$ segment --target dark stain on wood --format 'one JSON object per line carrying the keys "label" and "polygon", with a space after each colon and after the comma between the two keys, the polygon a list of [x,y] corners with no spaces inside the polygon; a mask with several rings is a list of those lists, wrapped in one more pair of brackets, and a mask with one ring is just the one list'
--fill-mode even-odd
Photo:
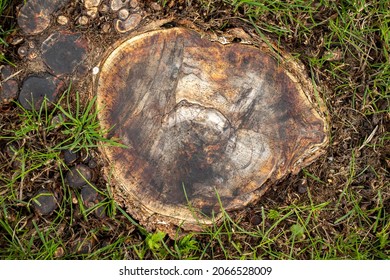
{"label": "dark stain on wood", "polygon": [[75,71],[78,66],[83,63],[87,56],[87,42],[80,34],[74,33],[57,32],[50,35],[42,44],[41,48],[42,54],[42,58],[44,62],[48,67],[52,74],[59,76],[71,74]]}
{"label": "dark stain on wood", "polygon": [[64,82],[51,75],[45,73],[39,76],[33,75],[26,78],[23,82],[21,90],[19,96],[19,102],[25,109],[30,110],[39,110],[45,98],[46,98],[47,102],[47,106],[51,106],[51,103],[55,102],[58,98],[60,94],[64,87]]}
{"label": "dark stain on wood", "polygon": [[51,19],[53,12],[57,11],[62,8],[69,3],[70,0],[28,0],[23,6],[20,10],[17,18],[19,27],[21,28],[23,32],[29,35],[34,35],[38,34],[42,32],[50,26]]}

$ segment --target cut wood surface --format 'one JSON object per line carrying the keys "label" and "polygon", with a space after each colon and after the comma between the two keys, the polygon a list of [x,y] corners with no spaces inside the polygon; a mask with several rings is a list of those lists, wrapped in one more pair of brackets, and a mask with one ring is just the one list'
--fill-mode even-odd
{"label": "cut wood surface", "polygon": [[143,224],[153,228],[175,224],[194,230],[201,223],[207,224],[220,214],[220,205],[228,210],[242,208],[258,199],[272,183],[291,172],[297,172],[321,154],[327,142],[327,125],[322,115],[310,101],[315,92],[298,66],[292,62],[278,62],[271,53],[252,46],[236,43],[224,45],[202,37],[194,31],[182,28],[173,28],[145,33],[129,39],[114,47],[101,64],[94,88],[98,97],[98,107],[101,124],[106,129],[113,127],[108,136],[120,138],[128,148],[106,147],[101,148],[108,161],[107,173],[114,185],[114,195],[125,205],[127,210]]}

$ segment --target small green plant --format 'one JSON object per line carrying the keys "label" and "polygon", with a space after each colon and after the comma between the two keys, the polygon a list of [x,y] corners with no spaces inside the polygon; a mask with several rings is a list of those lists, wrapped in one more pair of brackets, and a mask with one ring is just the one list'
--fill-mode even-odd
{"label": "small green plant", "polygon": [[299,239],[299,238],[303,237],[304,233],[304,229],[301,225],[297,224],[295,224],[291,226],[290,229],[292,236],[293,240],[295,238]]}
{"label": "small green plant", "polygon": [[175,242],[174,246],[174,250],[177,254],[177,258],[180,259],[191,259],[191,258],[196,256],[196,255],[200,249],[199,247],[200,245],[198,241],[196,240],[196,236],[192,233],[186,235],[182,238]]}
{"label": "small green plant", "polygon": [[164,239],[166,235],[166,233],[159,231],[156,232],[151,234],[148,234],[145,241],[147,245],[147,246],[151,251],[155,252],[159,251],[162,247],[162,244]]}
{"label": "small green plant", "polygon": [[98,147],[99,143],[104,143],[108,145],[120,146],[125,147],[124,145],[120,145],[118,141],[114,139],[108,139],[104,136],[109,132],[101,129],[97,116],[98,112],[94,109],[96,100],[96,96],[91,99],[86,105],[84,109],[81,108],[80,96],[77,91],[75,102],[75,109],[70,103],[68,94],[67,105],[65,108],[59,104],[54,105],[58,111],[59,123],[62,127],[61,133],[67,137],[64,141],[57,145],[56,149],[68,149],[73,151],[77,151],[81,149],[89,150],[89,149]]}
{"label": "small green plant", "polygon": [[279,211],[272,209],[271,209],[268,214],[267,217],[271,220],[278,220],[279,217],[280,219],[280,215]]}

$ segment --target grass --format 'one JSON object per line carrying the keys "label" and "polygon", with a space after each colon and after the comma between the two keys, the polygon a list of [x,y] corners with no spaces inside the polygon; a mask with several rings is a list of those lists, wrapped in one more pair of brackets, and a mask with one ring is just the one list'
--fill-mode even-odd
{"label": "grass", "polygon": [[13,64],[6,56],[3,51],[3,48],[9,46],[5,39],[13,30],[13,23],[9,24],[6,23],[10,22],[9,17],[7,10],[7,9],[10,5],[12,2],[12,0],[0,0],[0,63],[3,62],[13,65]]}
{"label": "grass", "polygon": [[[383,203],[368,213],[356,205],[351,205],[354,210],[350,215],[334,221],[336,226],[340,222],[352,229],[347,235],[343,234],[323,233],[320,224],[329,222],[320,217],[325,212],[332,211],[328,202],[317,205],[293,205],[276,209],[264,210],[260,213],[262,222],[253,228],[248,228],[242,221],[233,219],[228,213],[224,213],[224,219],[222,224],[216,225],[202,233],[191,233],[178,240],[170,240],[164,232],[144,233],[143,239],[133,244],[124,245],[125,241],[111,244],[105,250],[116,251],[118,258],[126,258],[131,251],[131,258],[142,259],[242,259],[369,259],[387,259],[389,251],[390,242],[388,238],[389,219],[383,211]],[[94,259],[98,256],[94,254],[85,257]],[[362,232],[362,228],[369,228],[371,232]],[[360,228],[354,230],[358,221]],[[97,252],[102,253],[104,250],[100,248]],[[356,202],[351,198],[351,203]],[[377,246],[372,246],[372,241]]]}
{"label": "grass", "polygon": [[[55,105],[44,102],[40,110],[27,112],[16,103],[0,110],[0,259],[390,259],[390,195],[389,152],[390,140],[388,128],[390,109],[389,95],[390,73],[390,17],[387,0],[336,1],[324,0],[275,1],[265,0],[259,1],[240,0],[203,1],[186,1],[187,16],[200,26],[217,29],[239,26],[256,34],[259,41],[288,50],[306,66],[307,72],[328,107],[331,121],[331,142],[326,155],[299,173],[275,185],[259,203],[239,212],[223,212],[223,219],[203,232],[191,232],[173,241],[163,232],[148,232],[116,203],[110,191],[110,180],[100,177],[90,184],[100,193],[100,201],[91,207],[85,206],[79,190],[70,189],[64,180],[68,167],[64,162],[63,152],[68,149],[97,157],[97,144],[115,145],[116,141],[103,138],[107,131],[100,131],[92,98],[85,102],[70,88]],[[31,204],[35,196],[35,191],[42,186],[55,190],[63,196],[55,212],[48,217],[36,215]],[[167,1],[159,1],[167,14],[175,14],[178,10]],[[96,210],[100,207],[104,208],[105,218],[99,217]],[[304,185],[307,191],[302,193],[297,191],[299,185]],[[0,1],[0,13],[4,11],[6,1]],[[9,31],[1,34],[4,43]]]}
{"label": "grass", "polygon": [[[68,169],[63,159],[64,150],[81,151],[88,155],[91,149],[102,143],[109,145],[121,145],[113,139],[107,139],[103,137],[104,131],[98,129],[97,111],[92,112],[95,102],[94,97],[82,109],[79,93],[72,93],[75,97],[71,105],[71,91],[70,87],[55,104],[49,104],[45,99],[39,110],[28,111],[15,102],[18,113],[17,118],[9,128],[3,126],[0,136],[0,141],[7,144],[6,152],[11,154],[9,159],[5,154],[1,154],[0,193],[0,226],[6,234],[5,239],[7,246],[1,244],[0,258],[4,258],[8,255],[17,258],[53,258],[56,251],[62,243],[62,236],[58,235],[60,231],[58,227],[63,227],[65,222],[68,226],[72,225],[72,221],[66,222],[67,216],[74,217],[75,208],[79,208],[79,213],[86,220],[98,207],[103,207],[109,216],[112,212],[111,208],[112,199],[107,192],[98,191],[104,196],[99,203],[89,208],[84,207],[78,191],[71,190],[65,183],[64,176]],[[31,203],[38,198],[31,189],[37,189],[37,185],[47,186],[62,194],[63,198],[51,221],[43,224],[32,220],[28,228],[24,222],[32,214]],[[53,177],[52,172],[58,173],[59,186]],[[75,197],[78,199],[75,206],[74,201]],[[40,245],[36,246],[37,241]]]}
{"label": "grass", "polygon": [[[45,100],[39,110],[27,110],[17,103],[16,104],[19,108],[20,112],[16,121],[17,129],[14,125],[10,128],[3,128],[0,140],[7,141],[8,152],[12,154],[11,160],[8,164],[20,166],[20,172],[16,172],[9,184],[13,185],[23,181],[27,178],[33,176],[30,181],[40,176],[43,171],[53,169],[60,170],[65,167],[61,157],[61,153],[66,150],[71,150],[75,152],[82,150],[88,153],[91,148],[97,147],[98,143],[105,143],[111,145],[120,145],[113,139],[107,139],[103,137],[106,132],[99,129],[99,124],[97,118],[97,112],[90,112],[95,103],[95,98],[86,104],[85,109],[81,110],[79,94],[77,92],[75,100],[76,108],[72,107],[69,99],[70,87],[55,105],[49,104]],[[65,107],[60,104],[64,99],[68,100]],[[37,175],[36,170],[40,170]]]}

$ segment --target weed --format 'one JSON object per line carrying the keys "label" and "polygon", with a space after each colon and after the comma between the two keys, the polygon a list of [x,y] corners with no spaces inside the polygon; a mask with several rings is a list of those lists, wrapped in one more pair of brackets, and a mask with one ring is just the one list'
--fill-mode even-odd
{"label": "weed", "polygon": [[76,152],[84,148],[88,152],[89,149],[98,147],[98,143],[104,142],[105,144],[125,147],[124,145],[120,145],[115,139],[108,139],[103,136],[109,132],[101,129],[97,117],[98,112],[94,108],[95,102],[97,97],[93,97],[90,102],[87,103],[84,109],[81,108],[79,93],[76,93],[75,108],[72,108],[68,94],[66,109],[57,103],[55,106],[59,113],[59,123],[62,127],[61,133],[67,136],[65,140],[57,145],[56,148],[61,150],[68,149]]}

